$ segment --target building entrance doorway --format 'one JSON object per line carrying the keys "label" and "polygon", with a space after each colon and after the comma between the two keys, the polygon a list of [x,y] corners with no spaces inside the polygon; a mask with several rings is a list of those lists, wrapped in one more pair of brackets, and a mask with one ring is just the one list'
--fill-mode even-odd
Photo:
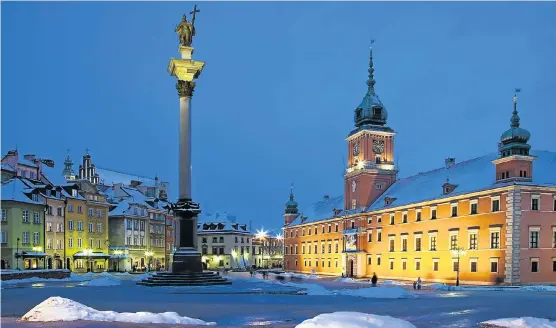
{"label": "building entrance doorway", "polygon": [[347,265],[346,272],[346,276],[349,277],[353,277],[353,273],[354,263],[353,259],[349,259]]}

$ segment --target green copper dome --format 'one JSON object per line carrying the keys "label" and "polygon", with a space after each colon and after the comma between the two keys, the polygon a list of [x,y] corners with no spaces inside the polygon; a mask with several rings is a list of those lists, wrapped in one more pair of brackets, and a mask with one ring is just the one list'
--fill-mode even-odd
{"label": "green copper dome", "polygon": [[372,47],[370,51],[369,77],[367,81],[368,89],[363,99],[355,111],[354,118],[355,126],[360,127],[363,125],[377,125],[382,126],[386,124],[387,118],[387,112],[384,106],[375,92],[374,85],[377,83],[374,79],[374,69],[372,53]]}
{"label": "green copper dome", "polygon": [[298,212],[298,208],[297,210],[298,204],[294,199],[293,190],[293,183],[291,187],[291,188],[289,201],[286,204],[285,214],[297,214]]}
{"label": "green copper dome", "polygon": [[501,157],[505,157],[515,155],[529,155],[530,145],[527,143],[531,136],[530,132],[525,129],[520,128],[520,118],[517,111],[517,98],[518,97],[514,96],[514,107],[511,119],[510,120],[510,129],[507,130],[501,135],[500,140],[499,152]]}

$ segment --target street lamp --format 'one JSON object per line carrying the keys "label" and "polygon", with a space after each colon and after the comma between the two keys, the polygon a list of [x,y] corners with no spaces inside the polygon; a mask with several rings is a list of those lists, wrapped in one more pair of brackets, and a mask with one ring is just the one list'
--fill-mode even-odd
{"label": "street lamp", "polygon": [[91,260],[92,250],[88,249],[84,249],[83,252],[83,253],[86,257],[87,267],[87,271],[89,272],[93,272],[93,269],[91,264]]}
{"label": "street lamp", "polygon": [[119,268],[120,256],[122,253],[122,251],[120,250],[115,250],[114,253],[115,256],[116,254],[117,266],[117,272],[119,272]]}
{"label": "street lamp", "polygon": [[149,257],[152,257],[153,256],[153,252],[151,251],[147,251],[146,250],[145,255],[147,258],[147,272],[151,271],[150,270],[150,261]]}
{"label": "street lamp", "polygon": [[259,241],[262,241],[262,262],[263,266],[264,266],[265,240],[268,235],[267,231],[263,230],[265,229],[259,229],[261,230],[257,230],[256,237]]}
{"label": "street lamp", "polygon": [[451,251],[454,256],[457,256],[457,273],[456,286],[459,286],[459,282],[460,266],[460,257],[465,255],[465,251],[466,252],[464,248],[457,248]]}
{"label": "street lamp", "polygon": [[18,236],[17,240],[16,249],[16,269],[19,270],[20,270],[19,267],[19,260],[20,256],[19,251],[19,245],[20,239]]}

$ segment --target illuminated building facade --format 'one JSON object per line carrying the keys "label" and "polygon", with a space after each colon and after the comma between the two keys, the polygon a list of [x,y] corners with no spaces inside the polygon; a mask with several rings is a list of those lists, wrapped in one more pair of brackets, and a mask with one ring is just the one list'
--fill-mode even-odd
{"label": "illuminated building facade", "polygon": [[375,91],[374,69],[371,49],[368,90],[361,104],[356,108],[354,119],[356,128],[348,134],[348,165],[345,175],[344,197],[326,197],[300,214],[291,194],[284,216],[285,270],[290,271],[359,277],[371,277],[375,272],[380,279],[414,280],[420,277],[425,281],[456,282],[459,278],[463,283],[486,284],[502,282],[514,284],[556,283],[556,153],[545,151],[530,151],[530,132],[520,127],[516,96],[509,129],[501,135],[498,152],[458,163],[454,158],[447,158],[442,168],[400,179],[394,161],[394,141],[396,133],[387,124],[387,111]]}

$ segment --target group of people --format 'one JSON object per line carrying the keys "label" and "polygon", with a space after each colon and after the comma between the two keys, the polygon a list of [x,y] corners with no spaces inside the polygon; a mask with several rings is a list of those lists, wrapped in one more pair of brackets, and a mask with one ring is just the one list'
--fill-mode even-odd
{"label": "group of people", "polygon": [[414,290],[421,290],[422,282],[420,277],[419,276],[417,280],[413,282],[413,286]]}
{"label": "group of people", "polygon": [[[421,290],[422,285],[422,281],[420,277],[418,277],[416,281],[413,282],[413,286],[414,290]],[[378,278],[375,272],[373,275],[371,279],[372,287],[376,287],[377,286]]]}

